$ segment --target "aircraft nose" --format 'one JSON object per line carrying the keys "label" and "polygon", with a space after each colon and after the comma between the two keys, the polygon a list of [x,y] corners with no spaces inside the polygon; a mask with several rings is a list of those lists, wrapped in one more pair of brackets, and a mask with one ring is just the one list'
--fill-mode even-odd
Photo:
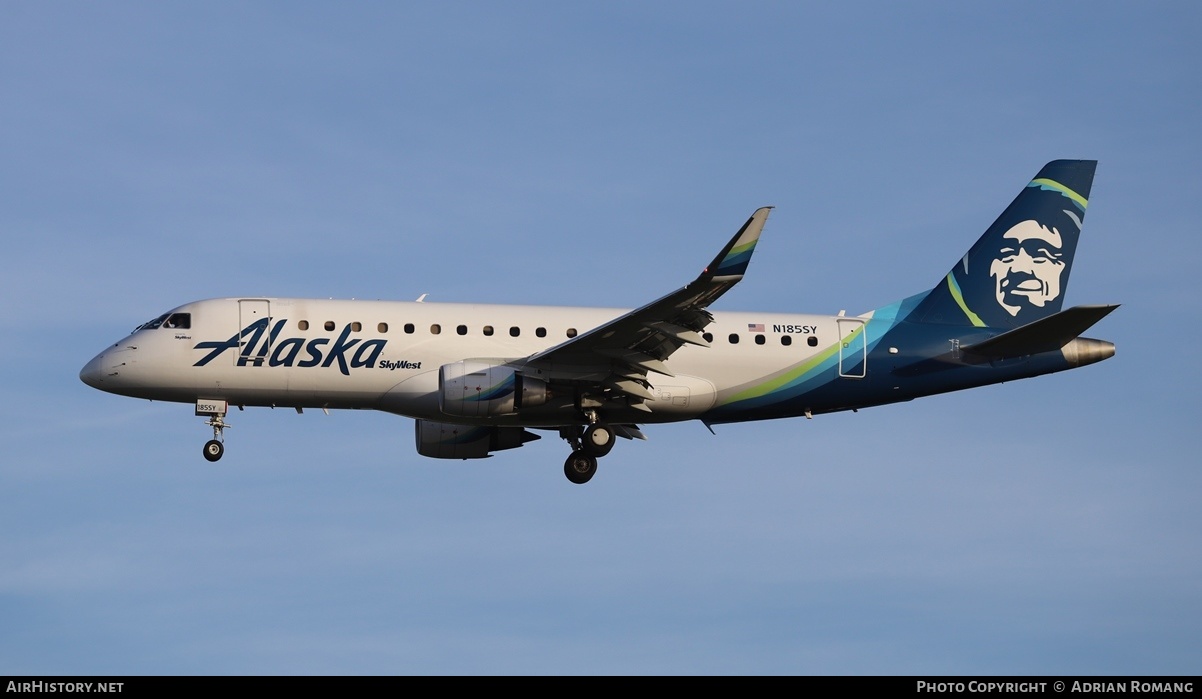
{"label": "aircraft nose", "polygon": [[80,372],[80,378],[85,384],[107,392],[122,394],[129,387],[131,378],[136,381],[137,372],[135,371],[137,346],[124,342],[119,342],[105,349],[85,365]]}
{"label": "aircraft nose", "polygon": [[96,388],[102,388],[105,352],[102,352],[87,363],[82,369],[79,374],[81,381],[90,386]]}

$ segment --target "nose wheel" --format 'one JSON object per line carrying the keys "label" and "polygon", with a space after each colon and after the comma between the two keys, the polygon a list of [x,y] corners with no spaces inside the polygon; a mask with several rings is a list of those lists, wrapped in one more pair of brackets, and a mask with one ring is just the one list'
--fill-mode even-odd
{"label": "nose wheel", "polygon": [[224,448],[223,443],[215,439],[209,441],[204,445],[203,452],[205,459],[211,462],[216,462],[221,458],[224,452]]}
{"label": "nose wheel", "polygon": [[203,450],[203,454],[205,459],[210,462],[216,462],[224,455],[223,434],[223,430],[231,426],[223,421],[222,415],[212,415],[205,424],[211,426],[213,429],[214,438],[205,443]]}

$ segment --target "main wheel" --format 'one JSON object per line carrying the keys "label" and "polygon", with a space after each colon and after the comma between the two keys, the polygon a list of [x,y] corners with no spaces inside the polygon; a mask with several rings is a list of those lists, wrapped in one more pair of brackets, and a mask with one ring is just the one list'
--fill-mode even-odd
{"label": "main wheel", "polygon": [[210,440],[204,445],[203,450],[204,457],[211,462],[216,462],[221,458],[224,452],[224,447],[221,441],[215,440]]}
{"label": "main wheel", "polygon": [[595,474],[597,467],[597,459],[581,450],[572,452],[565,462],[564,469],[565,475],[571,483],[580,484],[587,483]]}
{"label": "main wheel", "polygon": [[611,451],[616,441],[616,435],[613,429],[607,425],[599,423],[594,423],[586,428],[582,440],[582,449],[587,453],[596,457],[603,457]]}

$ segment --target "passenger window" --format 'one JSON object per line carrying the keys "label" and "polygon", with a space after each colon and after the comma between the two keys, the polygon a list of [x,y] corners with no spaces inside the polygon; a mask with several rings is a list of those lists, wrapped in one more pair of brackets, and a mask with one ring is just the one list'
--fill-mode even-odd
{"label": "passenger window", "polygon": [[783,346],[787,346],[791,345],[792,340],[790,335],[782,335],[781,338],[781,343]]}
{"label": "passenger window", "polygon": [[351,326],[352,332],[361,332],[362,327],[360,322],[352,322]]}
{"label": "passenger window", "polygon": [[164,322],[163,327],[174,329],[190,329],[190,313],[174,313]]}
{"label": "passenger window", "polygon": [[307,331],[309,328],[309,322],[306,320],[300,320],[297,325],[299,330],[303,331]]}
{"label": "passenger window", "polygon": [[577,330],[574,328],[568,328],[565,335],[569,338],[573,338],[577,336]]}
{"label": "passenger window", "polygon": [[388,329],[388,323],[380,322],[377,327],[380,334],[387,333]]}
{"label": "passenger window", "polygon": [[544,327],[538,327],[535,332],[536,336],[541,338],[546,336],[547,332]]}
{"label": "passenger window", "polygon": [[413,323],[408,323],[404,325],[404,332],[407,334],[413,334],[415,331],[415,327]]}
{"label": "passenger window", "polygon": [[755,337],[755,342],[757,345],[761,345],[765,344],[766,340],[765,336],[761,334],[757,334]]}
{"label": "passenger window", "polygon": [[492,336],[494,332],[494,328],[490,325],[483,326],[483,335],[488,336]]}
{"label": "passenger window", "polygon": [[712,343],[714,338],[713,337],[712,333],[706,332],[705,331],[702,336],[704,340],[708,343]]}
{"label": "passenger window", "polygon": [[809,336],[807,339],[807,344],[812,347],[816,347],[818,344],[818,340],[816,336]]}
{"label": "passenger window", "polygon": [[520,334],[520,328],[516,326],[512,326],[509,331],[510,335],[513,337],[518,337]]}
{"label": "passenger window", "polygon": [[730,344],[739,344],[739,334],[732,333],[728,337]]}
{"label": "passenger window", "polygon": [[441,328],[439,324],[432,324],[430,327],[431,334],[437,335],[441,333]]}
{"label": "passenger window", "polygon": [[456,329],[457,334],[462,336],[467,334],[467,325],[458,325]]}
{"label": "passenger window", "polygon": [[327,331],[333,331],[335,328],[335,323],[332,321],[326,321],[324,324],[324,329]]}

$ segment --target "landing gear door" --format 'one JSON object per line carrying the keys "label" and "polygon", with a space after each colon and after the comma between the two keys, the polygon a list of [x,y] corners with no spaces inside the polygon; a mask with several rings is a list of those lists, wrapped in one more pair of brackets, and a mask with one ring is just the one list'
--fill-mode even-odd
{"label": "landing gear door", "polygon": [[239,302],[239,351],[235,357],[236,366],[265,366],[270,348],[270,336],[268,330],[270,319],[270,301],[261,299],[243,299]]}
{"label": "landing gear door", "polygon": [[865,320],[853,318],[839,318],[838,323],[840,340],[839,351],[839,376],[847,378],[864,378],[866,374],[866,355]]}

